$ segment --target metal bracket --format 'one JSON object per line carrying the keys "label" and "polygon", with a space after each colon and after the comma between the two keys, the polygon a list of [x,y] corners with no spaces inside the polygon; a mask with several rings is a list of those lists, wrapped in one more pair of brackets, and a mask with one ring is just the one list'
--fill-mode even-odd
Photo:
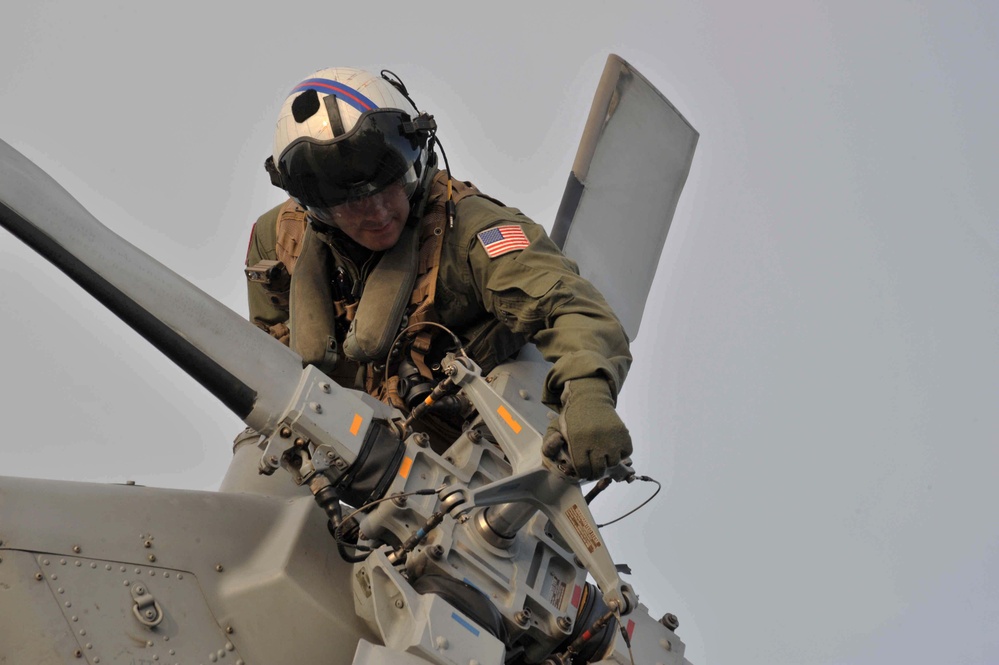
{"label": "metal bracket", "polygon": [[130,588],[131,593],[134,603],[132,609],[134,615],[141,624],[150,627],[154,627],[161,623],[164,615],[162,610],[158,603],[150,592],[141,584],[135,583]]}

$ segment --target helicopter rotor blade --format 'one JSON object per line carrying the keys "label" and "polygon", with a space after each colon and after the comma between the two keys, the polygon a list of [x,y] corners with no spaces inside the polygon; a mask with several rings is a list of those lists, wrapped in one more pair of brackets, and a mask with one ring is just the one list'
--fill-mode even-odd
{"label": "helicopter rotor blade", "polygon": [[647,299],[677,204],[691,166],[699,134],[687,120],[640,72],[618,56],[610,54],[599,83],[553,227],[551,237],[569,257],[578,262],[581,274],[596,286],[609,302],[632,340],[636,339]]}
{"label": "helicopter rotor blade", "polygon": [[105,227],[39,166],[0,139],[0,224],[43,256],[176,363],[245,422],[262,433],[271,431],[295,391],[302,372],[301,358],[183,278]]}

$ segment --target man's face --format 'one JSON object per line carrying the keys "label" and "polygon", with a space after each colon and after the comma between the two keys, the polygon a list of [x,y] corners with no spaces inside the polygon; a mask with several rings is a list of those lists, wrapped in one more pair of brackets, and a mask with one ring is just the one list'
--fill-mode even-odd
{"label": "man's face", "polygon": [[402,183],[398,182],[376,194],[356,201],[352,201],[326,209],[310,209],[321,222],[332,223],[358,244],[372,251],[384,251],[394,246],[398,241],[409,215],[409,202]]}

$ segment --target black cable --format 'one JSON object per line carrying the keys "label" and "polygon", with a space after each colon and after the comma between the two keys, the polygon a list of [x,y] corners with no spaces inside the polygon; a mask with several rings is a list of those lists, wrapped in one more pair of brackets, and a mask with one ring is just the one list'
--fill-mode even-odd
{"label": "black cable", "polygon": [[635,508],[608,522],[597,525],[598,529],[620,521],[638,511],[654,499],[662,489],[661,483],[653,478],[646,476],[636,476],[635,479],[645,482],[652,482],[656,484],[657,488],[651,496]]}
{"label": "black cable", "polygon": [[[370,553],[376,549],[369,546],[352,543],[343,540],[342,527],[350,522],[354,516],[382,502],[399,498],[420,495],[428,495],[437,494],[441,489],[426,488],[405,493],[385,496],[370,502],[354,510],[335,527],[332,534],[342,558],[351,563],[356,563],[365,560]],[[368,553],[360,557],[347,554],[343,547],[349,547],[357,551],[362,551]]]}

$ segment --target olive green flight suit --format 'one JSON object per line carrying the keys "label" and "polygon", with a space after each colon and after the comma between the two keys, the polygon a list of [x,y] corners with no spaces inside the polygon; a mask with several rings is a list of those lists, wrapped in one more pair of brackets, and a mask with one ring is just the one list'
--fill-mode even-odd
{"label": "olive green flight suit", "polygon": [[[469,196],[457,202],[455,227],[445,230],[434,305],[441,323],[458,335],[473,358],[486,371],[510,357],[529,339],[553,365],[547,377],[543,398],[546,403],[557,405],[565,381],[587,377],[601,377],[607,381],[613,398],[617,396],[631,363],[627,334],[601,294],[589,282],[579,276],[576,264],[562,254],[543,229],[517,209],[505,206],[482,196]],[[274,301],[262,284],[249,282],[248,292],[251,321],[265,329],[288,320],[287,306]],[[529,247],[489,258],[477,234],[490,228],[516,224],[530,240]],[[273,247],[279,206],[265,213],[256,223],[248,251],[247,265],[278,256]],[[333,242],[330,249],[334,265],[342,267],[352,278],[363,280],[360,268]],[[311,227],[305,234],[316,234]],[[430,196],[442,196],[438,190]]]}

